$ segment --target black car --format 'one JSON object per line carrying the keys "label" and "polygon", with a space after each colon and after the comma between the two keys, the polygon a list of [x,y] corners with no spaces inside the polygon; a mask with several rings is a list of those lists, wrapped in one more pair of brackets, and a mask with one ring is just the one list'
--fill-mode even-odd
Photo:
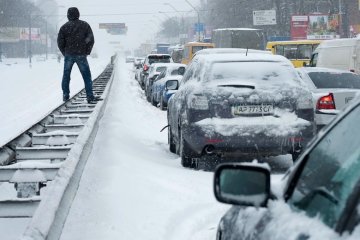
{"label": "black car", "polygon": [[140,84],[143,90],[145,87],[145,78],[148,74],[148,70],[149,70],[151,64],[156,63],[168,63],[172,62],[171,56],[168,54],[151,54],[147,55],[142,66],[142,70],[140,73]]}
{"label": "black car", "polygon": [[341,114],[316,137],[299,158],[295,165],[287,173],[282,181],[276,186],[270,187],[270,169],[263,166],[236,164],[224,164],[219,166],[215,173],[214,190],[216,197],[220,202],[233,204],[233,206],[223,217],[218,225],[217,240],[260,239],[288,240],[317,239],[359,239],[360,233],[360,142],[360,129],[358,125],[360,118],[360,103],[359,98]]}
{"label": "black car", "polygon": [[170,151],[178,153],[181,157],[182,165],[186,167],[196,167],[196,161],[203,156],[216,155],[225,158],[276,156],[291,153],[295,160],[303,148],[316,132],[314,121],[314,110],[312,105],[311,94],[304,86],[290,61],[283,57],[265,54],[247,54],[225,54],[203,55],[196,56],[188,67],[182,80],[179,89],[168,102],[169,145]]}

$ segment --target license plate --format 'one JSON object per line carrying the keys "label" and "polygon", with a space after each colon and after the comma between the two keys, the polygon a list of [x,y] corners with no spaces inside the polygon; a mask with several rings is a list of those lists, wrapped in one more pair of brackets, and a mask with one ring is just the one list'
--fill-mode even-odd
{"label": "license plate", "polygon": [[272,104],[262,104],[260,105],[240,105],[234,106],[232,107],[232,111],[234,115],[240,115],[259,114],[272,114],[274,109]]}

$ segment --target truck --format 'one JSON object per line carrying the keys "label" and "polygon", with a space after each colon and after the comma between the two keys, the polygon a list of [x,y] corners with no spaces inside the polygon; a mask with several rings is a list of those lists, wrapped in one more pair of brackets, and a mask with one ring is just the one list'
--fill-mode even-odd
{"label": "truck", "polygon": [[316,48],[312,55],[310,62],[310,67],[320,67],[331,68],[349,71],[354,72],[360,74],[360,38],[345,38],[343,39],[325,40]]}
{"label": "truck", "polygon": [[169,51],[168,50],[170,46],[170,44],[166,43],[157,43],[156,46],[157,54],[169,54]]}
{"label": "truck", "polygon": [[246,28],[224,28],[222,29],[217,29],[213,30],[212,35],[212,41],[216,48],[243,48],[263,50],[265,49],[266,39],[264,32],[260,29]]}

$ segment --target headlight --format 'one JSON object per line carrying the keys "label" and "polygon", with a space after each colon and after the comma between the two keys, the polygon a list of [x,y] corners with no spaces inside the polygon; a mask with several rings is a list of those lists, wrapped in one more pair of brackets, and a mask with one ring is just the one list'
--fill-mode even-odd
{"label": "headlight", "polygon": [[194,95],[189,98],[189,103],[188,101],[189,108],[193,109],[202,110],[207,110],[209,109],[209,105],[208,100],[205,96],[199,95]]}

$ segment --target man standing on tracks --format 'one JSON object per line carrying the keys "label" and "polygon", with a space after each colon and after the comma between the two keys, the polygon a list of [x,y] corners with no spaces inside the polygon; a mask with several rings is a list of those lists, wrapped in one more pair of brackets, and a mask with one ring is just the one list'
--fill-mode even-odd
{"label": "man standing on tracks", "polygon": [[60,28],[57,39],[58,47],[64,56],[64,69],[62,81],[63,101],[69,100],[70,92],[69,86],[71,73],[74,63],[76,63],[80,71],[84,81],[87,98],[88,103],[101,100],[100,98],[94,96],[93,91],[91,73],[87,59],[87,55],[90,55],[92,49],[94,44],[94,36],[90,26],[86,21],[79,20],[80,14],[78,9],[74,7],[68,8],[67,16],[69,21]]}

